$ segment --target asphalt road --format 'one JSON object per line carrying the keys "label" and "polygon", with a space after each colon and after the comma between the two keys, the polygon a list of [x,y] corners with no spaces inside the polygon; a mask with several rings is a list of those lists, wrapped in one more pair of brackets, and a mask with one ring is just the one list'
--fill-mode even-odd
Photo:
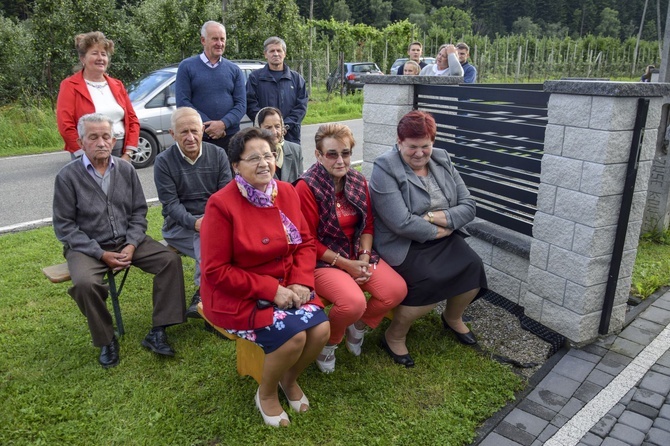
{"label": "asphalt road", "polygon": [[[54,179],[59,169],[70,160],[69,154],[65,152],[47,154],[0,158],[0,233],[6,232],[27,226],[39,226],[51,221]],[[302,127],[302,133],[301,137],[305,169],[315,162],[314,151],[314,135],[319,125],[307,125]],[[138,171],[147,201],[154,201],[158,198],[153,179],[153,166]],[[358,144],[357,152],[362,159],[363,125],[363,119],[344,121],[351,129]]]}

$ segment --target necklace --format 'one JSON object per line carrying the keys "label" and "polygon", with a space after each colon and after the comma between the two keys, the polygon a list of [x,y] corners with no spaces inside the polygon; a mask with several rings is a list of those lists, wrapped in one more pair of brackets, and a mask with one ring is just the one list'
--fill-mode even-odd
{"label": "necklace", "polygon": [[96,82],[85,80],[86,84],[91,87],[95,89],[102,94],[104,94],[103,89],[108,85],[107,81],[97,82]]}

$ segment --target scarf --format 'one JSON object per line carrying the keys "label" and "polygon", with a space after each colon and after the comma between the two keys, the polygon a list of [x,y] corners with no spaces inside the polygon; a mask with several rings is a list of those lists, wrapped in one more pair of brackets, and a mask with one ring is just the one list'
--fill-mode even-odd
{"label": "scarf", "polygon": [[[267,207],[273,207],[278,192],[276,182],[273,178],[264,192],[257,189],[244,180],[244,178],[239,174],[234,177],[239,191],[253,206],[262,208]],[[302,244],[302,239],[298,229],[282,211],[278,208],[281,219],[287,238],[288,244]]]}
{"label": "scarf", "polygon": [[[300,179],[306,182],[313,194],[317,203],[319,214],[319,222],[316,236],[321,243],[344,258],[351,259],[351,243],[340,227],[336,212],[336,204],[335,189],[333,181],[325,168],[317,162],[304,172]],[[367,213],[367,186],[364,176],[356,170],[350,169],[345,176],[344,195],[348,202],[355,208],[358,215],[358,221],[353,238],[353,253],[359,252],[360,244],[360,236],[366,225]],[[370,257],[370,263],[376,263],[380,260],[378,254],[373,250]],[[317,260],[317,267],[331,267],[325,261]]]}

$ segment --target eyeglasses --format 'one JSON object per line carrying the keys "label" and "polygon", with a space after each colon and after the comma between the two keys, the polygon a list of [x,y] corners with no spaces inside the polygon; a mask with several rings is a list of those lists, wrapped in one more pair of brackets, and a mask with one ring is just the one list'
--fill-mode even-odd
{"label": "eyeglasses", "polygon": [[269,152],[262,155],[253,155],[246,158],[240,158],[241,161],[245,161],[253,165],[259,165],[262,158],[268,163],[275,163],[277,155],[275,152]]}
{"label": "eyeglasses", "polygon": [[336,160],[341,156],[343,160],[346,159],[350,158],[352,154],[352,150],[343,150],[343,151],[338,153],[338,152],[334,150],[330,150],[324,153],[322,151],[321,154],[330,160]]}

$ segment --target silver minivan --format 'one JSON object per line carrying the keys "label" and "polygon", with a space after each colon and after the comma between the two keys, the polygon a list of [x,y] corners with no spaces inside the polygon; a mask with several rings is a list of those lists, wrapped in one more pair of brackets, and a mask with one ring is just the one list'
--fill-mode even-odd
{"label": "silver minivan", "polygon": [[[176,107],[175,90],[175,83],[178,64],[174,64],[157,70],[150,73],[129,85],[128,93],[140,123],[140,134],[137,152],[131,156],[131,161],[136,168],[143,168],[152,164],[157,154],[172,145],[174,141],[169,132],[171,115]],[[245,76],[245,81],[251,72],[264,66],[264,62],[253,60],[233,60],[241,69]],[[245,114],[240,124],[242,128],[250,126],[251,122]]]}

